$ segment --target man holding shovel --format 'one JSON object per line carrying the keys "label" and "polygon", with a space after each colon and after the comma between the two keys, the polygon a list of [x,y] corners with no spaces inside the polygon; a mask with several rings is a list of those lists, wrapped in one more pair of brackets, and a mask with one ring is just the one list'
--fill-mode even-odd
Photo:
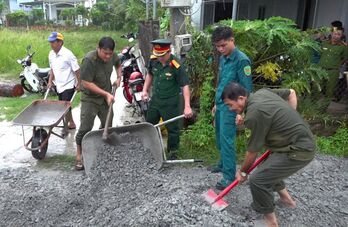
{"label": "man holding shovel", "polygon": [[239,114],[245,113],[244,125],[251,130],[251,134],[244,162],[236,174],[236,178],[240,183],[247,179],[247,171],[254,162],[259,151],[264,147],[272,151],[269,156],[249,177],[249,182],[253,200],[252,205],[253,209],[260,213],[264,214],[265,221],[268,226],[278,226],[277,220],[274,211],[274,197],[273,190],[278,193],[281,201],[290,207],[295,207],[296,203],[292,198],[285,187],[284,179],[292,175],[307,165],[314,157],[316,146],[312,132],[296,110],[297,100],[294,90],[290,89],[261,89],[253,94],[249,94],[247,90],[237,83],[230,83],[225,87],[221,97],[229,108]]}
{"label": "man holding shovel", "polygon": [[[142,93],[142,98],[147,101],[149,97],[148,91],[152,84],[153,85],[152,92],[152,97],[147,114],[146,121],[152,124],[157,124],[162,116],[164,120],[168,120],[181,114],[180,105],[179,106],[181,86],[182,88],[185,106],[184,109],[184,114],[186,118],[192,117],[192,110],[190,104],[190,99],[189,80],[184,66],[180,64],[178,60],[171,54],[170,50],[171,40],[159,39],[151,42],[153,45],[153,54],[149,62],[148,73],[144,85]],[[167,149],[169,153],[168,159],[175,159],[177,151],[179,148],[179,142],[180,130],[178,122],[167,123],[166,127],[168,131],[168,138]]]}
{"label": "man holding shovel", "polygon": [[75,170],[83,170],[84,168],[82,161],[82,149],[81,145],[83,137],[86,133],[92,130],[95,117],[98,116],[101,122],[101,128],[104,128],[106,124],[106,120],[108,113],[109,106],[114,102],[114,95],[111,94],[112,88],[110,77],[114,67],[116,68],[117,76],[114,86],[118,87],[120,85],[121,77],[121,65],[118,56],[114,53],[115,43],[111,37],[103,37],[99,42],[97,49],[86,54],[82,62],[81,69],[81,105],[80,126],[76,138],[77,150]]}

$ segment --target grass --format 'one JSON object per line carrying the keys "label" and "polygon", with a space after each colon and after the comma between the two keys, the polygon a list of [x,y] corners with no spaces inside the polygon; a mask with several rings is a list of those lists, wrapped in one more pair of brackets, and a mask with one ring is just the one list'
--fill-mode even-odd
{"label": "grass", "polygon": [[342,127],[338,129],[334,135],[327,137],[317,137],[316,139],[319,152],[326,154],[335,155],[341,157],[348,157],[348,131],[347,127]]}
{"label": "grass", "polygon": [[[215,144],[215,140],[214,138],[213,142],[203,147],[198,147],[200,148],[190,146],[189,144],[185,144],[185,142],[181,142],[179,154],[178,155],[179,159],[199,159],[203,160],[203,164],[207,166],[216,164],[219,160],[220,159],[220,155],[218,149],[217,149]],[[240,163],[244,160],[248,138],[250,133],[246,130],[241,130],[240,132],[239,130],[236,140],[236,144],[237,162]]]}
{"label": "grass", "polygon": [[[0,55],[0,79],[17,79],[18,74],[22,69],[20,65],[16,61],[17,59],[21,59],[26,56],[26,47],[30,44],[35,54],[33,58],[33,62],[37,63],[40,68],[48,67],[48,54],[51,49],[47,39],[52,30],[19,30],[2,29],[0,32],[0,53],[8,53]],[[123,47],[127,45],[128,41],[119,37],[123,32],[106,31],[96,30],[90,30],[82,29],[84,30],[70,31],[71,30],[61,31],[64,37],[64,46],[72,51],[81,63],[82,59],[86,53],[96,48],[100,38],[104,36],[111,36],[116,42],[116,52],[119,52]]]}
{"label": "grass", "polygon": [[73,155],[54,155],[56,156],[49,157],[45,157],[45,159],[38,161],[36,167],[38,168],[49,169],[56,168],[54,169],[66,170],[70,171],[74,165],[75,161],[75,156]]}

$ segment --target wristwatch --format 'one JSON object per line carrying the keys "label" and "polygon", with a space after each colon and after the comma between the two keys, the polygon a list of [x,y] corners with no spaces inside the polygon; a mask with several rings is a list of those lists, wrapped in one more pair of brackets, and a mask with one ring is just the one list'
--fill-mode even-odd
{"label": "wristwatch", "polygon": [[240,172],[242,177],[245,178],[247,175],[247,173],[240,171],[242,172]]}

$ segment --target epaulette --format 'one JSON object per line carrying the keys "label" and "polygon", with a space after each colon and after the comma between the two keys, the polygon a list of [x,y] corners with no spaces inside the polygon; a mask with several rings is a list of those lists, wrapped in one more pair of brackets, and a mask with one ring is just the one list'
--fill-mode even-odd
{"label": "epaulette", "polygon": [[180,65],[174,58],[171,62],[171,63],[177,70],[180,66]]}
{"label": "epaulette", "polygon": [[157,59],[157,56],[153,55],[152,56],[151,54],[150,59]]}

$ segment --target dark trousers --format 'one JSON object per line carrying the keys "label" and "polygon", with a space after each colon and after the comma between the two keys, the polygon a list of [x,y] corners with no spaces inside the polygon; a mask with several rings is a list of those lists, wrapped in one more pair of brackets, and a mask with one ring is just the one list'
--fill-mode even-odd
{"label": "dark trousers", "polygon": [[272,153],[249,177],[249,181],[251,193],[253,198],[252,207],[257,212],[264,214],[272,213],[274,210],[274,191],[278,192],[279,191],[285,188],[285,184],[283,180],[287,178],[295,173],[310,163],[311,160],[306,161],[302,161],[290,159],[288,153]]}
{"label": "dark trousers", "polygon": [[[91,102],[83,102],[82,100],[81,104],[80,125],[79,129],[76,135],[76,143],[77,145],[81,145],[84,135],[90,131],[91,131],[94,125],[94,120],[97,115],[101,122],[101,124],[100,128],[104,128],[107,116],[108,110],[109,109],[107,103],[105,102],[101,105],[96,104]],[[112,125],[113,113],[111,113],[110,121],[108,125]]]}
{"label": "dark trousers", "polygon": [[63,93],[58,93],[58,96],[59,100],[68,101],[70,101],[73,96],[74,92],[75,92],[75,88],[70,88],[72,89],[68,89],[62,92]]}
{"label": "dark trousers", "polygon": [[[146,121],[152,124],[157,124],[162,116],[163,121],[165,121],[175,117],[180,114],[179,99],[180,95],[176,95],[176,96],[164,99],[162,99],[155,97],[152,98],[149,104],[149,108],[147,114]],[[170,151],[178,150],[180,141],[180,130],[178,120],[170,123],[166,124],[167,132],[168,130],[168,135],[167,150]]]}

